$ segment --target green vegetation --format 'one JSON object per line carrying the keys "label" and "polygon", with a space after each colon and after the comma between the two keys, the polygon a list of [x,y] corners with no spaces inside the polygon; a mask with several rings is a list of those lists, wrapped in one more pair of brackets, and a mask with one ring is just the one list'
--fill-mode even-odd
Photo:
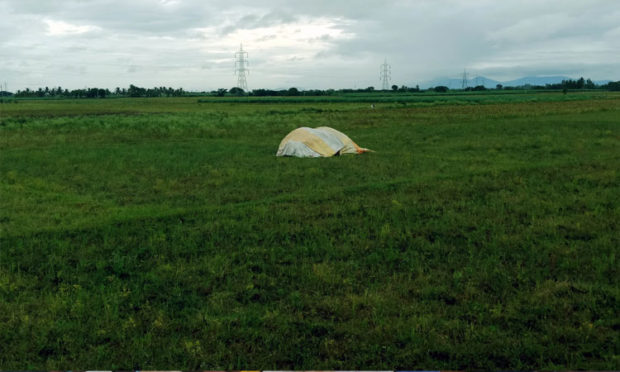
{"label": "green vegetation", "polygon": [[[364,96],[346,95],[333,101],[298,97],[280,99],[180,98],[22,101],[0,107],[0,369],[69,369],[92,368],[131,369],[183,368],[370,369],[620,369],[618,354],[619,305],[618,264],[620,94],[602,92],[518,94],[473,93],[457,95],[391,95],[371,110]],[[320,159],[275,158],[278,142],[296,126],[332,126],[376,153]]]}
{"label": "green vegetation", "polygon": [[[127,88],[116,87],[113,91],[101,88],[89,88],[69,90],[61,87],[44,88],[19,90],[14,94],[6,91],[0,91],[0,97],[6,96],[19,98],[52,99],[108,98],[143,97],[153,98],[158,97],[174,97],[207,96],[219,97],[228,96],[234,97],[247,95],[255,97],[340,96],[353,93],[364,94],[383,95],[389,91],[375,90],[373,86],[362,89],[345,89],[335,90],[331,89],[323,90],[316,89],[299,91],[296,87],[278,90],[257,88],[247,92],[237,86],[230,89],[220,88],[210,92],[187,92],[180,88],[163,87],[143,88],[132,84]],[[577,80],[568,79],[556,84],[511,86],[496,85],[496,90],[516,90],[522,94],[532,90],[545,92],[572,91],[582,92],[595,90],[604,91],[620,91],[620,81],[597,85],[589,79],[581,78]],[[463,89],[451,90],[446,86],[429,87],[426,91],[422,90],[418,86],[412,87],[392,85],[391,91],[401,93],[453,93],[461,94],[467,92],[489,90],[485,86],[480,85]]]}
{"label": "green vegetation", "polygon": [[310,96],[256,96],[234,97],[203,97],[196,100],[200,103],[320,103],[374,103],[395,104],[416,106],[457,105],[484,104],[534,102],[547,102],[556,101],[563,102],[577,100],[596,100],[613,99],[617,96],[601,91],[575,92],[565,96],[561,92],[509,90],[501,91],[476,91],[472,92],[454,91],[448,91],[446,87],[443,89],[430,91],[422,93],[394,93],[390,92],[358,93],[345,93],[334,95]]}

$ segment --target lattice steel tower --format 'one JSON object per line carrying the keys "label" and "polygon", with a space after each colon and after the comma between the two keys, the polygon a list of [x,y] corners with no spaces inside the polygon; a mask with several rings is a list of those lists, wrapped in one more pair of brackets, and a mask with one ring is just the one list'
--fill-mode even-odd
{"label": "lattice steel tower", "polygon": [[240,48],[238,52],[235,53],[235,73],[237,76],[237,87],[247,91],[247,85],[246,74],[249,74],[249,70],[248,68],[249,64],[248,59],[248,53],[244,51],[240,43]]}
{"label": "lattice steel tower", "polygon": [[383,63],[380,67],[380,79],[382,82],[382,90],[390,90],[389,83],[391,79],[391,67],[387,62],[385,59],[384,64]]}
{"label": "lattice steel tower", "polygon": [[462,89],[466,89],[468,86],[468,76],[466,70],[464,69],[462,77]]}

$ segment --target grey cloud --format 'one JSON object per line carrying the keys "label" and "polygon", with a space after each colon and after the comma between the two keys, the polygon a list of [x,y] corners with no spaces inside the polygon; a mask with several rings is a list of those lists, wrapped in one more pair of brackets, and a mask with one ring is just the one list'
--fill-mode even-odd
{"label": "grey cloud", "polygon": [[[242,39],[223,46],[220,41],[238,30],[253,30],[281,25],[294,25],[303,20],[327,19],[348,37],[328,33],[311,35],[304,39],[304,55],[283,45],[266,49],[262,47],[279,35],[265,34],[252,45],[242,44],[249,51],[252,71],[248,82],[255,87],[274,87],[284,79],[290,84],[309,88],[350,87],[354,84],[378,86],[378,67],[386,57],[392,66],[394,83],[398,84],[426,80],[446,74],[456,76],[466,68],[491,78],[508,79],[522,75],[561,74],[571,76],[582,75],[596,79],[620,79],[620,26],[620,7],[616,0],[476,0],[427,0],[375,1],[321,0],[292,2],[288,0],[240,0],[233,2],[210,0],[184,0],[166,3],[156,0],[1,0],[0,11],[4,16],[0,28],[0,76],[10,78],[16,85],[43,82],[49,86],[58,81],[64,86],[91,84],[120,86],[151,82],[190,89],[207,84],[226,86],[233,84],[232,56]],[[46,20],[61,21],[77,26],[97,26],[101,31],[52,37],[46,34]],[[65,69],[75,62],[84,63],[84,69]]]}
{"label": "grey cloud", "polygon": [[263,15],[259,15],[255,13],[243,15],[239,19],[235,20],[230,24],[222,28],[220,32],[223,35],[229,34],[237,30],[244,29],[251,29],[295,22],[298,18],[286,12],[276,11],[272,11]]}
{"label": "grey cloud", "polygon": [[21,0],[9,2],[14,15],[38,16],[42,18],[56,19],[74,23],[96,25],[110,32],[118,32],[151,33],[156,34],[180,32],[193,27],[198,27],[211,20],[217,11],[216,7],[210,7],[208,2],[194,1],[186,1],[180,2],[176,5],[165,5],[159,1],[141,0],[106,0],[74,1],[70,0],[56,1]]}
{"label": "grey cloud", "polygon": [[321,42],[327,42],[334,41],[334,39],[331,35],[327,34],[325,34],[318,37],[310,38],[309,37],[308,42],[312,43]]}
{"label": "grey cloud", "polygon": [[277,38],[277,35],[273,34],[271,34],[262,37],[256,40],[260,42],[263,41],[273,40],[273,39]]}

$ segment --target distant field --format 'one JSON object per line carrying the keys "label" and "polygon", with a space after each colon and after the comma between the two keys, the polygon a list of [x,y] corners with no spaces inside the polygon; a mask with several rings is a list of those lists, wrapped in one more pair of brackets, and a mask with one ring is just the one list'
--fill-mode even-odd
{"label": "distant field", "polygon": [[[618,260],[620,208],[620,94],[597,92],[560,94],[352,95],[335,97],[106,99],[96,100],[30,100],[0,105],[0,369],[200,369],[547,369],[620,370]],[[296,126],[333,126],[375,153],[320,159],[275,158],[279,141]]]}

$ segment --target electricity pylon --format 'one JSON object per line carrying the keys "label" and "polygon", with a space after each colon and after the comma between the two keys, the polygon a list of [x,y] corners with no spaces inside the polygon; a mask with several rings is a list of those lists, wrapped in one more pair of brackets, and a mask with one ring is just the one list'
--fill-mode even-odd
{"label": "electricity pylon", "polygon": [[248,53],[244,51],[240,43],[240,48],[238,52],[235,53],[235,73],[237,76],[237,87],[247,91],[247,85],[246,74],[249,74],[249,70],[247,67],[249,66],[248,57]]}
{"label": "electricity pylon", "polygon": [[382,90],[388,90],[390,89],[389,84],[391,77],[391,67],[388,63],[387,65],[387,59],[386,61],[385,59],[384,64],[380,65],[380,79],[382,82]]}
{"label": "electricity pylon", "polygon": [[462,79],[462,87],[461,87],[463,90],[467,88],[468,86],[468,82],[467,73],[465,69],[464,68]]}

